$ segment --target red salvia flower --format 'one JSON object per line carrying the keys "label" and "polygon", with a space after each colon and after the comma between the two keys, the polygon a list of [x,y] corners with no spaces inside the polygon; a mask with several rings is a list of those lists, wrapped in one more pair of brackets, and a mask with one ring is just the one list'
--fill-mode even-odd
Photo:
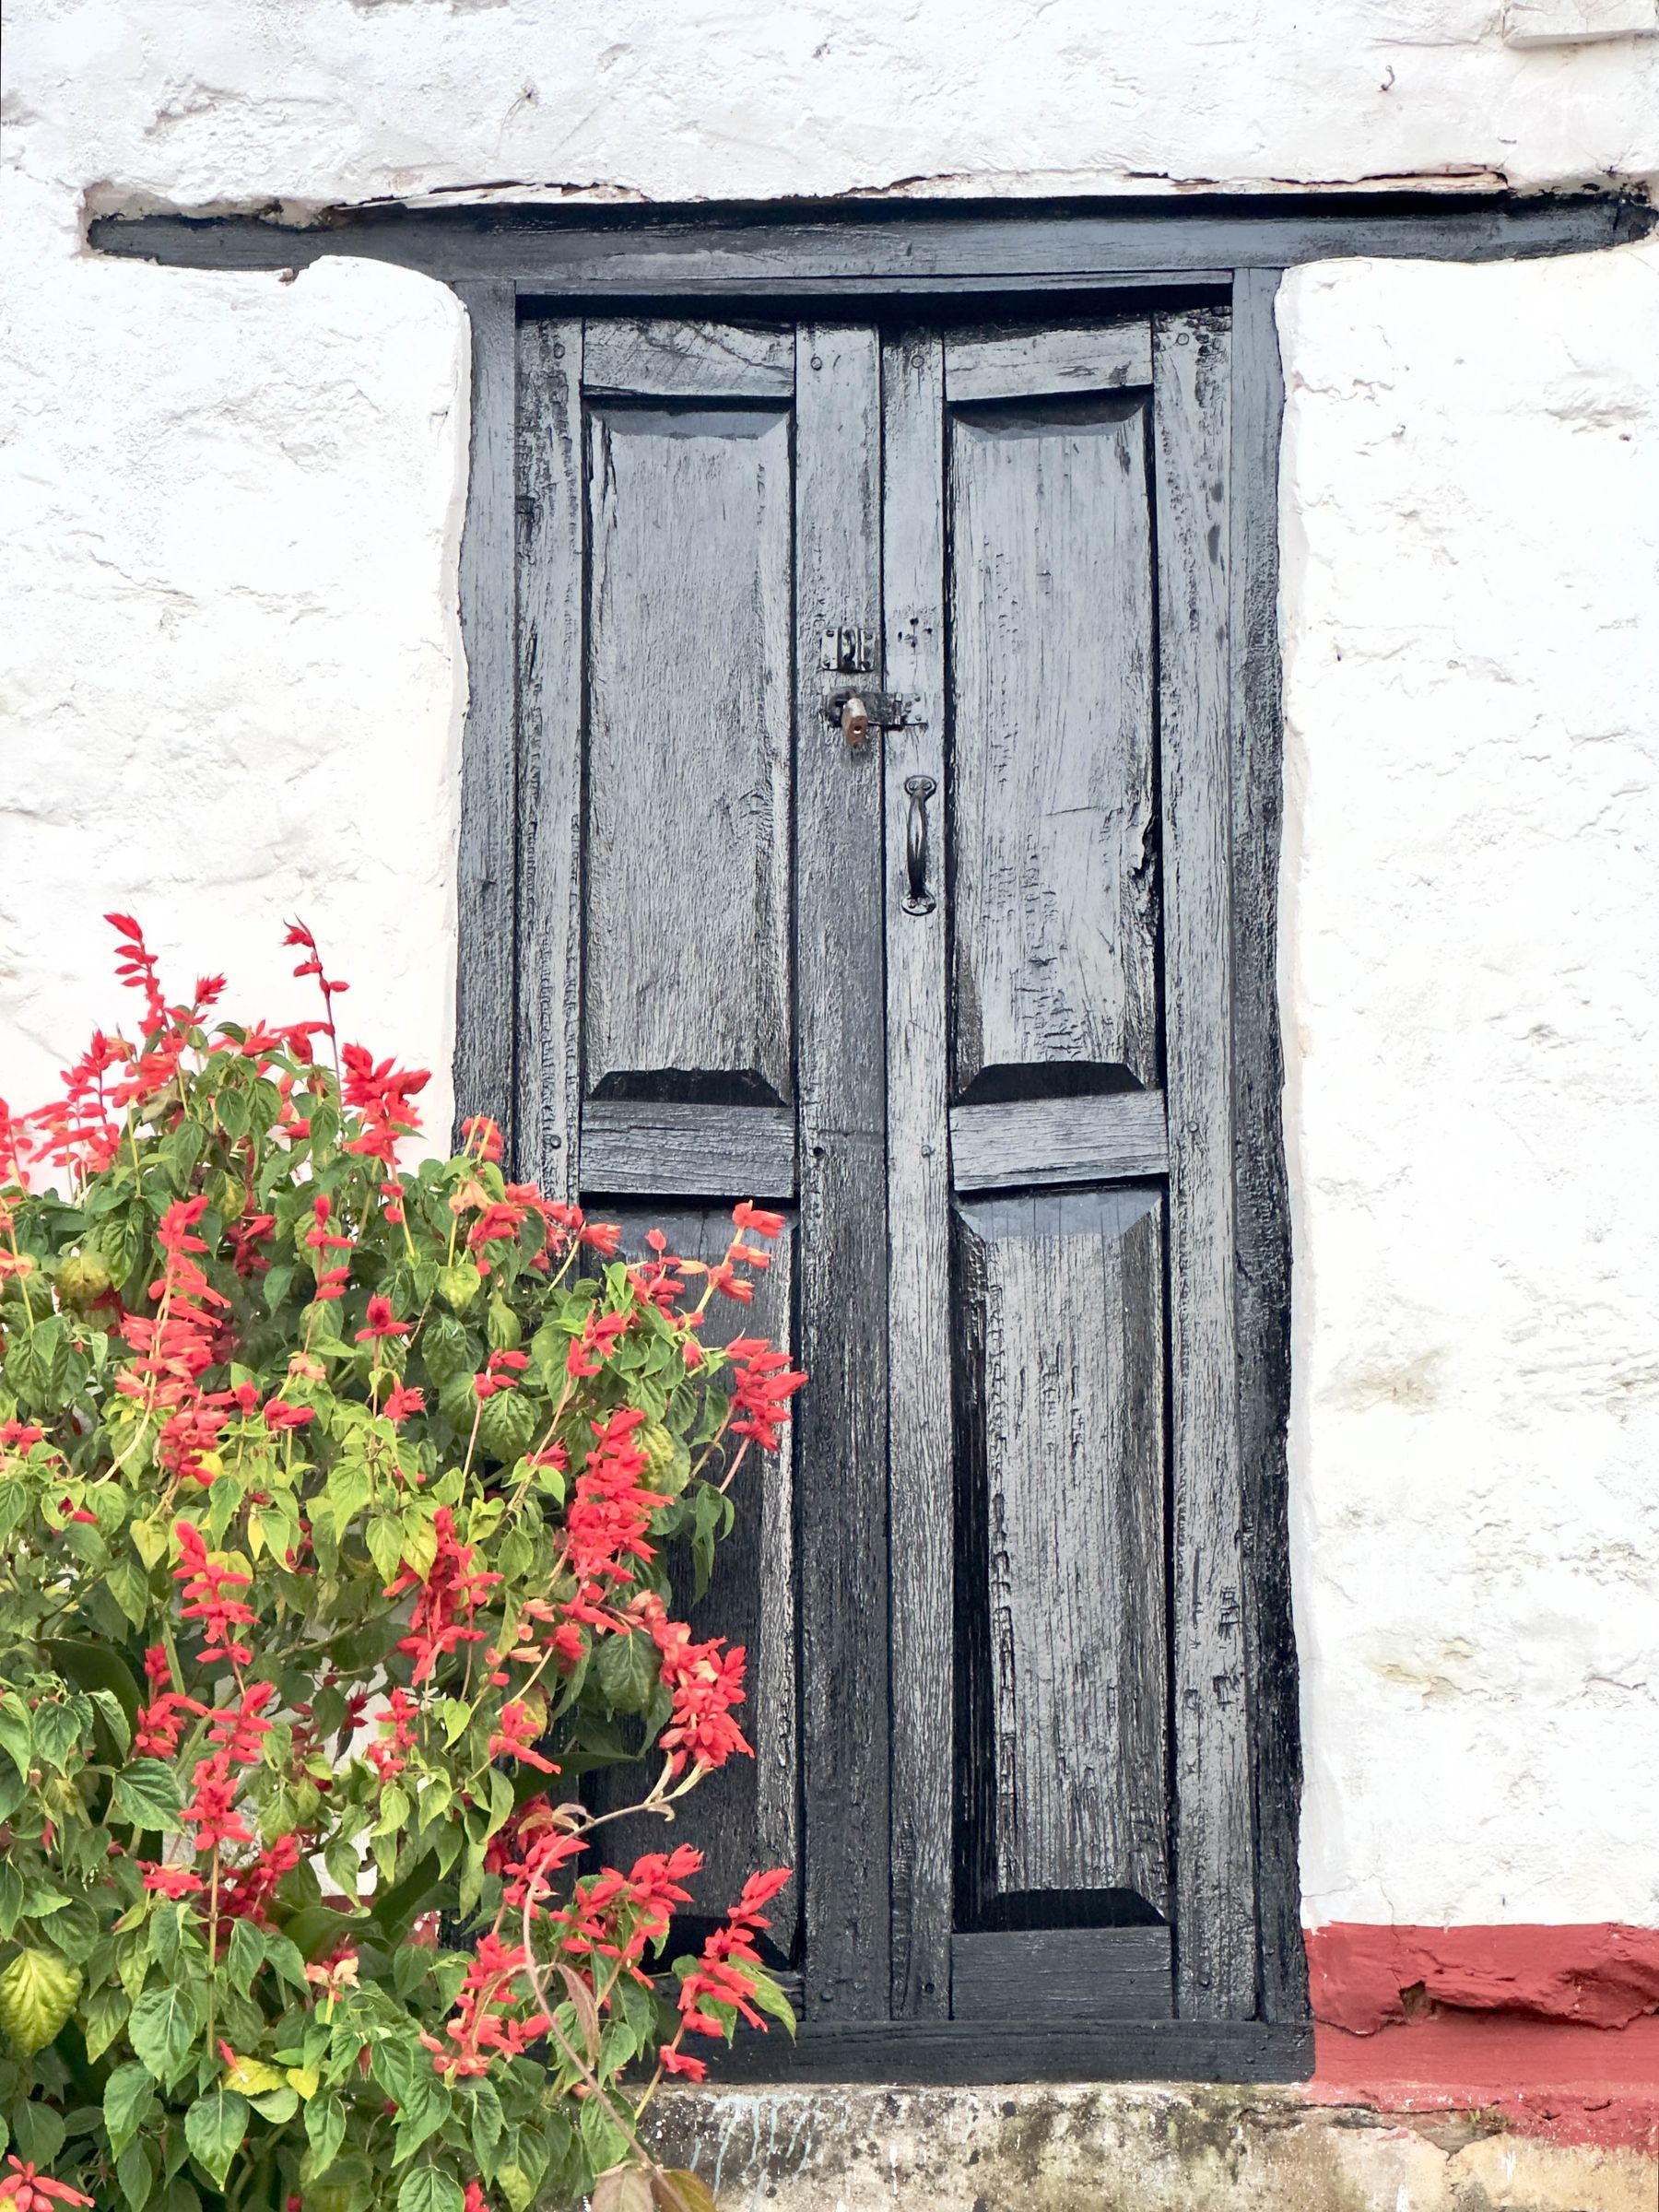
{"label": "red salvia flower", "polygon": [[396,1320],[390,1300],[382,1295],[370,1298],[366,1316],[366,1326],[356,1334],[356,1341],[368,1342],[402,1337],[410,1334],[410,1324]]}

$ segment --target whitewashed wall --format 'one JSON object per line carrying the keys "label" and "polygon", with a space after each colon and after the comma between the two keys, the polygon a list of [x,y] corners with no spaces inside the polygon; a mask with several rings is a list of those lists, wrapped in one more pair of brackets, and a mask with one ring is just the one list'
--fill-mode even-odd
{"label": "whitewashed wall", "polygon": [[1470,269],[1352,262],[1288,277],[1279,306],[1289,386],[1282,485],[1288,800],[1280,939],[1296,1234],[1292,1446],[1298,1614],[1309,1774],[1302,1864],[1310,1920],[1659,1922],[1659,248],[1652,244],[1580,259]]}
{"label": "whitewashed wall", "polygon": [[[1659,0],[1339,0],[1319,11],[1226,0],[935,0],[759,9],[729,0],[16,0],[8,22],[0,358],[8,488],[0,560],[6,724],[0,792],[0,1090],[27,1103],[111,1003],[101,910],[135,907],[184,972],[221,966],[266,1011],[304,1006],[277,947],[284,916],[303,910],[355,982],[351,1030],[444,1070],[449,1055],[460,666],[453,603],[465,408],[463,318],[447,291],[388,268],[333,260],[288,283],[97,263],[80,242],[88,208],[318,204],[483,185],[663,199],[904,191],[1019,193],[1400,182],[1559,184],[1659,173]],[[1659,394],[1652,254],[1499,270],[1343,266],[1294,278],[1284,310],[1291,382],[1286,514],[1291,810],[1284,946],[1298,1245],[1295,1500],[1311,1781],[1305,1846],[1310,1918],[1659,1919],[1641,1815],[1654,1804],[1655,1184],[1655,679],[1651,602]]]}

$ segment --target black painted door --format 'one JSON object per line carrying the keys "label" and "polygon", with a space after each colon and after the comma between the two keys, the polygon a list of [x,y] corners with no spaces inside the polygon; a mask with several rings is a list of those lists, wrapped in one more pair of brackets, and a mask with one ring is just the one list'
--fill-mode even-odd
{"label": "black painted door", "polygon": [[[777,1201],[791,1223],[762,1310],[732,1324],[788,1332],[811,1377],[789,1454],[755,1470],[705,1611],[749,1649],[755,1759],[704,1787],[697,1824],[718,1899],[759,1860],[798,1867],[794,1936],[809,2026],[897,2017],[1247,2017],[1255,2007],[1249,1771],[1241,1645],[1227,1044],[1226,320],[1209,311],[986,330],[561,318],[520,327],[520,712],[524,750],[520,1141],[548,1180],[695,1255],[715,1249],[736,1197]],[[863,743],[841,712],[854,693],[873,716]]]}

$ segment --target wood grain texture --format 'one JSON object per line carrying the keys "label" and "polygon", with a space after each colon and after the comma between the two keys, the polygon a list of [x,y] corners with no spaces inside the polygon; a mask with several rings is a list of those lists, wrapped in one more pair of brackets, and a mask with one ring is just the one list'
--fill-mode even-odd
{"label": "wood grain texture", "polygon": [[792,403],[794,384],[794,330],[759,330],[729,324],[638,318],[610,320],[594,318],[587,325],[582,387],[591,395],[621,394],[660,398],[753,398]]}
{"label": "wood grain texture", "polygon": [[953,403],[1101,391],[1151,382],[1150,335],[1147,322],[1140,320],[950,335],[945,341],[946,396]]}
{"label": "wood grain texture", "polygon": [[1087,2019],[1142,2020],[1172,2017],[1171,1932],[1168,1927],[1135,1926],[1106,1929],[1062,1929],[957,1935],[951,1945],[951,2013],[953,2019],[999,2022],[1018,2018],[1070,2028]]}
{"label": "wood grain texture", "polygon": [[[699,1785],[676,1829],[653,1815],[621,1818],[602,1832],[602,1863],[628,1866],[641,1852],[670,1850],[678,1840],[694,1841],[705,1855],[690,1911],[716,1916],[737,1896],[747,1877],[759,1867],[798,1866],[798,1750],[794,1553],[794,1441],[787,1428],[779,1453],[749,1452],[732,1486],[736,1517],[732,1534],[719,1547],[706,1595],[693,1603],[692,1561],[677,1547],[668,1560],[685,1618],[698,1637],[721,1636],[747,1653],[745,1703],[737,1717],[756,1757],[735,1759]],[[752,1334],[791,1342],[794,1238],[793,1224],[772,1246],[772,1265],[759,1280],[752,1306],[715,1299],[701,1334],[711,1346]],[[660,1227],[673,1253],[710,1263],[723,1255],[733,1231],[725,1208],[616,1208],[629,1255],[643,1254],[645,1230]],[[593,1778],[590,1800],[601,1810],[636,1803],[650,1786],[660,1760],[602,1771]],[[794,1955],[799,1880],[769,1909],[772,1938],[785,1956]]]}
{"label": "wood grain texture", "polygon": [[585,1073],[590,1092],[609,1076],[727,1076],[773,1102],[788,1097],[790,1063],[788,904],[791,700],[791,483],[789,420],[783,410],[711,406],[684,410],[596,406],[588,411],[590,508],[585,994]]}
{"label": "wood grain texture", "polygon": [[869,328],[806,324],[797,334],[796,471],[796,960],[799,1032],[801,1362],[813,1380],[799,1402],[797,1447],[807,1470],[801,1503],[801,1594],[805,1738],[806,2016],[811,2021],[885,2018],[889,2003],[886,1127],[882,806],[879,747],[855,752],[821,718],[821,636],[831,628],[865,627],[880,635],[880,371],[878,340]]}
{"label": "wood grain texture", "polygon": [[252,217],[103,217],[89,226],[93,251],[192,267],[272,269],[304,265],[330,252],[385,260],[450,280],[516,279],[530,295],[675,299],[841,298],[843,314],[860,294],[916,296],[1230,277],[1233,271],[1359,254],[1472,261],[1597,250],[1649,232],[1653,214],[1635,200],[1565,195],[1347,194],[1266,199],[1233,196],[1116,203],[1110,211],[908,207],[809,218],[681,208],[618,211],[597,222],[587,210],[499,206],[339,210],[327,226],[289,227]]}
{"label": "wood grain texture", "polygon": [[[893,2009],[898,2017],[946,2017],[949,2008],[949,1941],[952,1920],[953,1603],[952,1448],[945,900],[925,914],[904,910],[909,778],[925,774],[941,792],[946,780],[945,733],[942,347],[937,334],[912,334],[886,345],[883,364],[885,441],[883,545],[888,684],[912,702],[905,725],[886,737],[887,1126],[889,1328],[894,1347],[889,1391],[892,1681]],[[943,854],[932,854],[935,890],[943,883]]]}
{"label": "wood grain texture", "polygon": [[794,1113],[787,1108],[712,1106],[622,1100],[589,1100],[582,1111],[582,1151],[584,1188],[611,1194],[729,1195],[733,1199],[787,1199],[795,1189],[795,1136]]}
{"label": "wood grain texture", "polygon": [[806,2025],[793,2046],[780,2032],[762,2036],[740,2029],[731,2050],[710,2044],[711,2075],[723,2088],[739,2084],[820,2082],[961,2087],[1022,2080],[1278,2082],[1305,2081],[1313,2071],[1313,2036],[1310,2027],[1158,2018],[1132,2022],[1097,2021],[1053,2027],[1033,2022],[921,2021],[817,2030]]}
{"label": "wood grain texture", "polygon": [[952,1108],[949,1117],[953,1187],[959,1192],[1162,1176],[1168,1166],[1163,1093],[1155,1089],[1074,1099],[1025,1100]]}
{"label": "wood grain texture", "polygon": [[580,819],[582,688],[582,467],[579,392],[582,335],[580,320],[536,319],[522,322],[518,334],[518,792],[517,1032],[515,1157],[522,1171],[552,1195],[572,1199],[577,1190],[580,1079]]}
{"label": "wood grain texture", "polygon": [[994,1767],[994,1846],[988,1854],[996,1893],[1128,1888],[1161,1912],[1169,1885],[1164,1580],[1164,1373],[1162,1199],[1157,1192],[1128,1190],[996,1198],[961,1204],[964,1296],[982,1312],[982,1371],[969,1381],[984,1476],[989,1655],[989,1754]]}
{"label": "wood grain texture", "polygon": [[470,1113],[488,1112],[511,1129],[514,1103],[516,745],[515,740],[516,570],[515,534],[516,302],[512,285],[490,281],[460,286],[471,333],[471,421],[466,505],[460,560],[459,598],[467,664],[467,704],[463,749],[462,801],[457,865],[457,999],[453,1070],[456,1129]]}
{"label": "wood grain texture", "polygon": [[1154,328],[1166,944],[1171,976],[1167,1034],[1167,1090],[1171,1169],[1174,1735],[1179,1829],[1176,1857],[1177,2006],[1188,2018],[1245,2018],[1255,2010],[1257,1961],[1250,1731],[1242,1618],[1241,1467],[1238,1413],[1233,1208],[1232,989],[1227,476],[1230,454],[1230,365],[1226,319],[1210,310],[1157,318]]}
{"label": "wood grain texture", "polygon": [[1283,1070],[1277,1013],[1276,960],[1278,863],[1282,825],[1280,668],[1277,617],[1278,453],[1284,389],[1274,315],[1278,272],[1259,270],[1239,277],[1233,295],[1230,613],[1233,712],[1232,808],[1234,1125],[1241,1442],[1247,1559],[1245,1623],[1255,1782],[1263,2013],[1270,2020],[1307,2018],[1307,1965],[1300,1924],[1298,1826],[1301,1777],[1298,1675],[1289,1572],[1286,1443],[1289,1393],[1290,1240],[1281,1117]]}
{"label": "wood grain texture", "polygon": [[1158,1080],[1157,898],[1154,837],[1150,532],[1143,410],[1129,400],[1014,404],[951,417],[949,438],[952,771],[949,810],[954,886],[954,1081],[959,1097],[983,1070],[1093,1063],[1150,1084]]}

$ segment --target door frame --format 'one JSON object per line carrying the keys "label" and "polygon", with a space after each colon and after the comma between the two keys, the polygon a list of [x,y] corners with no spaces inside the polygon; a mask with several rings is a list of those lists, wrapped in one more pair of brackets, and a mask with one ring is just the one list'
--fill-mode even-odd
{"label": "door frame", "polygon": [[1055,309],[1226,304],[1231,315],[1229,607],[1233,1079],[1231,1184],[1235,1219],[1238,1395],[1246,1524],[1243,1616],[1251,1699],[1259,1947],[1257,2018],[1242,2021],[1170,2020],[1033,2030],[944,2021],[877,2021],[746,2045],[725,2065],[735,2078],[971,2084],[1018,2078],[1290,2080],[1308,2075],[1312,2059],[1297,1867],[1301,1748],[1288,1560],[1286,1441],[1289,1381],[1289,1229],[1280,1103],[1282,1067],[1276,978],[1282,743],[1277,597],[1278,447],[1284,397],[1274,306],[1284,269],[1312,259],[1366,255],[1479,262],[1605,249],[1652,229],[1653,212],[1618,197],[1406,194],[1030,203],[846,203],[792,207],[381,206],[341,211],[303,229],[254,217],[109,216],[89,226],[94,251],[179,267],[290,270],[334,253],[385,260],[448,282],[468,310],[471,353],[470,465],[460,565],[460,616],[468,672],[459,856],[455,1087],[459,1112],[490,1111],[518,1133],[525,1168],[559,1181],[560,1109],[539,1101],[533,1143],[526,1111],[535,1052],[535,979],[520,973],[521,934],[547,893],[520,816],[542,804],[524,764],[516,436],[520,317],[559,311],[759,313],[802,308],[838,318],[1051,301]]}

